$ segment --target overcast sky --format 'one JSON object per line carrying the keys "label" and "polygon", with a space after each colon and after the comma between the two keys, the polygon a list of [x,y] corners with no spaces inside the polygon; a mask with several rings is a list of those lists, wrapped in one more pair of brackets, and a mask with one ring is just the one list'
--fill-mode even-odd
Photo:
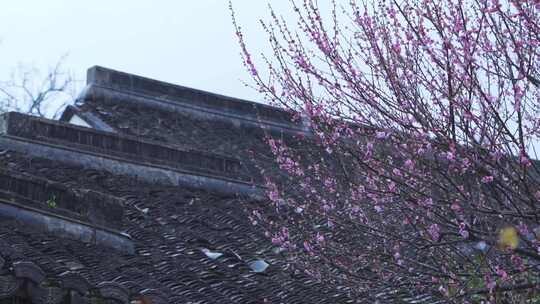
{"label": "overcast sky", "polygon": [[[85,72],[88,67],[98,65],[187,86],[252,100],[259,100],[256,92],[243,86],[240,80],[248,80],[248,76],[243,69],[228,8],[228,0],[94,0],[90,1],[74,0],[20,0],[4,2],[0,12],[0,79],[4,79],[18,63],[32,64],[46,71],[47,66],[53,65],[63,54],[69,54],[65,67],[72,71],[78,79],[85,80]],[[268,19],[267,0],[233,0],[239,21],[246,30],[249,44],[255,51],[267,47],[266,39],[258,22],[259,18]],[[274,0],[271,5],[287,18],[291,16],[287,0]]]}

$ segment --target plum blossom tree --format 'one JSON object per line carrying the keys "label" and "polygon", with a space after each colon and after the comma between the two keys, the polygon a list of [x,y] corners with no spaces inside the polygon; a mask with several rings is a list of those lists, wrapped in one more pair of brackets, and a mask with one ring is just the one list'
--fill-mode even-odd
{"label": "plum blossom tree", "polygon": [[270,204],[253,208],[253,223],[261,226],[289,260],[292,267],[349,294],[360,302],[387,302],[504,303],[535,303],[540,300],[540,167],[535,150],[540,142],[540,2],[536,0],[351,0],[342,5],[334,3],[332,12],[322,12],[313,0],[291,3],[297,18],[293,24],[282,19],[270,8],[271,22],[261,22],[269,38],[271,51],[256,58],[249,52],[244,35],[231,10],[244,64],[251,76],[254,86],[268,101],[291,111],[297,119],[309,122],[312,133],[293,140],[268,136],[267,140],[280,174],[263,167]]}

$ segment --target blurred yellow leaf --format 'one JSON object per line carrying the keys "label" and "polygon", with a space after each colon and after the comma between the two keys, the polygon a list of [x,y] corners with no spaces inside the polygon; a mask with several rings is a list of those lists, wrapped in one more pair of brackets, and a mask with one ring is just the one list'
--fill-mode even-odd
{"label": "blurred yellow leaf", "polygon": [[519,243],[519,238],[517,230],[513,227],[508,227],[502,228],[499,233],[498,239],[498,243],[501,248],[507,248],[516,249]]}

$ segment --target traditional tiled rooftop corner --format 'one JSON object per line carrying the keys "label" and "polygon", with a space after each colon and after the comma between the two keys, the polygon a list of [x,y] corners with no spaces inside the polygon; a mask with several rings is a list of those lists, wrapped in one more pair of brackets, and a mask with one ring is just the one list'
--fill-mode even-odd
{"label": "traditional tiled rooftop corner", "polygon": [[[221,95],[159,81],[98,66],[89,69],[87,75],[87,85],[79,97],[80,100],[99,100],[105,103],[130,103],[138,106],[142,105],[174,112],[186,113],[209,120],[231,122],[236,126],[262,128],[277,132],[284,132],[293,134],[302,133],[309,133],[309,129],[302,121],[292,122],[292,114],[281,109],[262,104]],[[87,123],[95,127],[108,129],[107,125],[102,125],[99,120],[95,120],[90,117],[80,117]],[[62,120],[70,120],[73,112],[68,110]]]}
{"label": "traditional tiled rooftop corner", "polygon": [[289,113],[269,106],[166,83],[100,67],[94,67],[88,70],[88,84],[74,104],[66,109],[59,122],[15,113],[6,113],[0,116],[0,303],[123,303],[354,303],[344,292],[329,289],[303,274],[289,269],[284,257],[249,220],[245,204],[264,204],[264,191],[256,165],[268,157],[268,148],[263,139],[268,132],[287,138],[309,135],[309,129],[301,122],[291,122]]}

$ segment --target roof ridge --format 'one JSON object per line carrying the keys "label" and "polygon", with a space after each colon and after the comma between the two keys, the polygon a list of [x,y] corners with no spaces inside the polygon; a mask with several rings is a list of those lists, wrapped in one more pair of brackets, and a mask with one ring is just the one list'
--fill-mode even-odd
{"label": "roof ridge", "polygon": [[80,100],[101,98],[108,102],[127,102],[165,109],[169,111],[187,111],[211,119],[218,119],[240,123],[247,126],[269,129],[275,131],[296,134],[311,134],[309,128],[303,120],[293,121],[294,114],[287,110],[264,104],[222,95],[201,90],[182,86],[110,69],[99,66],[94,66],[87,70],[87,86],[80,95]]}
{"label": "roof ridge", "polygon": [[182,185],[232,194],[254,194],[260,192],[252,183],[249,176],[240,176],[242,165],[240,161],[233,158],[192,150],[180,150],[176,146],[153,142],[134,137],[87,128],[13,112],[0,115],[0,142],[10,149],[31,154],[35,156],[81,165],[91,168],[103,170],[119,174],[125,174],[139,177],[155,182],[163,182],[167,184]]}

